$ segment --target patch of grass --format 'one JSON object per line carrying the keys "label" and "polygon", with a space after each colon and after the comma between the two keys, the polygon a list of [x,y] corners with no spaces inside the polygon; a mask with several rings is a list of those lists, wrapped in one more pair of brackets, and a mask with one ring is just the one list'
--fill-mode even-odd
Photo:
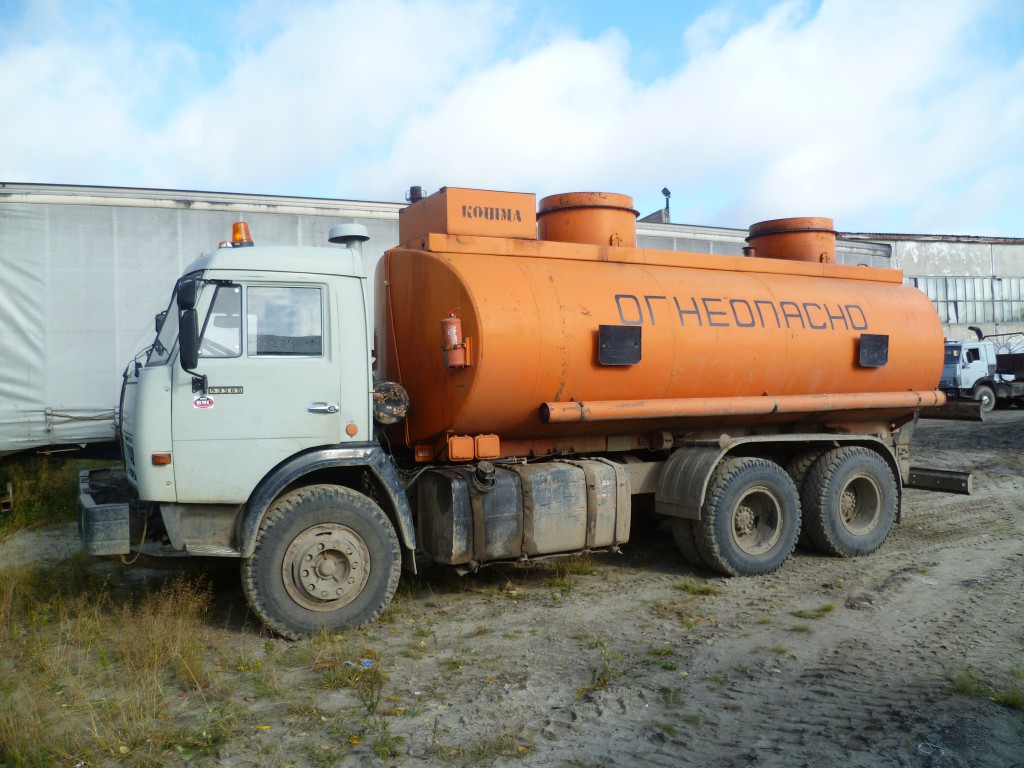
{"label": "patch of grass", "polygon": [[810,633],[810,627],[806,625],[795,625],[786,629],[787,631],[795,633]]}
{"label": "patch of grass", "polygon": [[567,578],[573,576],[589,576],[597,574],[597,570],[590,553],[584,553],[577,556],[573,556],[560,560],[555,563],[556,578]]}
{"label": "patch of grass", "polygon": [[683,704],[683,697],[680,689],[664,686],[658,689],[659,698],[666,707],[673,709]]}
{"label": "patch of grass", "polygon": [[0,637],[5,651],[0,658],[0,759],[9,765],[96,764],[128,760],[134,765],[161,764],[163,755],[210,755],[242,728],[236,711],[226,702],[223,681],[208,662],[206,621],[212,593],[206,581],[183,578],[160,580],[127,590],[118,568],[97,576],[89,558],[76,556],[54,569],[0,570]]}
{"label": "patch of grass", "polygon": [[467,744],[449,745],[434,740],[430,751],[439,761],[448,762],[457,760],[465,764],[480,764],[487,765],[502,757],[524,757],[534,750],[532,743],[522,739],[523,725],[514,729],[493,734]]}
{"label": "patch of grass", "polygon": [[724,689],[730,682],[729,678],[724,673],[713,673],[706,676],[706,680],[717,690]]}
{"label": "patch of grass", "polygon": [[675,600],[671,601],[661,600],[650,601],[648,604],[655,616],[662,619],[673,619],[679,621],[685,628],[692,628],[699,623],[693,612],[695,605],[696,598],[689,598],[682,600]]}
{"label": "patch of grass", "polygon": [[688,594],[699,596],[712,596],[721,594],[720,590],[708,584],[691,579],[684,579],[676,585],[676,588]]}
{"label": "patch of grass", "polygon": [[1010,679],[1005,686],[997,686],[984,681],[981,677],[979,672],[969,667],[964,667],[957,671],[952,678],[952,687],[955,692],[974,697],[986,698],[1002,706],[1012,709],[1020,710],[1024,709],[1024,688],[1020,681],[1024,676],[1017,667],[1010,671]]}
{"label": "patch of grass", "polygon": [[0,512],[0,541],[15,532],[49,524],[71,522],[77,520],[77,480],[80,469],[102,466],[110,462],[79,460],[55,459],[32,455],[7,457],[0,461],[0,497],[6,499],[8,482],[12,487],[13,502],[9,511]]}
{"label": "patch of grass", "polygon": [[825,604],[814,610],[807,610],[803,609],[791,612],[791,615],[798,618],[813,620],[822,618],[835,610],[837,606],[834,604]]}
{"label": "patch of grass", "polygon": [[560,603],[563,598],[567,597],[571,594],[574,585],[572,579],[567,576],[551,578],[547,583],[550,593],[551,598],[554,603]]}
{"label": "patch of grass", "polygon": [[952,681],[953,690],[959,693],[972,696],[978,696],[988,698],[991,694],[991,689],[982,683],[975,670],[966,667],[957,671],[954,675]]}
{"label": "patch of grass", "polygon": [[598,647],[600,654],[600,660],[597,666],[593,669],[590,683],[577,691],[577,698],[582,698],[594,692],[602,689],[610,682],[621,676],[623,669],[623,658],[622,654],[610,648],[603,640]]}
{"label": "patch of grass", "polygon": [[678,739],[680,732],[678,727],[674,724],[661,721],[655,721],[651,724],[655,729],[663,733],[667,736],[673,739]]}
{"label": "patch of grass", "polygon": [[475,628],[462,636],[465,639],[469,639],[484,636],[489,634],[492,632],[491,628],[485,625],[477,625]]}
{"label": "patch of grass", "polygon": [[369,649],[363,649],[356,651],[340,637],[332,642],[323,642],[325,636],[321,634],[313,638],[312,643],[323,643],[313,655],[311,667],[321,673],[320,687],[328,690],[352,689],[357,695],[369,715],[377,711],[386,674],[379,660],[376,653]]}

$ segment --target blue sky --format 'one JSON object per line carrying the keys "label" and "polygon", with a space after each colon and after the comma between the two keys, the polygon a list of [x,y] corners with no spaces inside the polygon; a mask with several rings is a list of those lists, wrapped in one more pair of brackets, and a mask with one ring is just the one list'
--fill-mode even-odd
{"label": "blue sky", "polygon": [[1017,0],[709,0],[624,3],[607,0],[226,0],[222,2],[99,0],[0,0],[0,181],[130,186],[399,201],[408,187],[468,186],[550,194],[588,189],[630,194],[643,215],[662,206],[661,188],[671,189],[673,221],[736,227],[779,216],[831,216],[840,230],[1024,237],[1024,4]]}

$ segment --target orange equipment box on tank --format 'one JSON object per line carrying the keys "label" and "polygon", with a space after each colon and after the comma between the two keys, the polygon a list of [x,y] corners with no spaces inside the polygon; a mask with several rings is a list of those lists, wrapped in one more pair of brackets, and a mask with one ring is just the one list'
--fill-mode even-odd
{"label": "orange equipment box on tank", "polygon": [[[401,212],[402,245],[387,252],[378,268],[378,374],[404,385],[412,402],[402,435],[419,460],[458,460],[645,447],[653,430],[681,432],[713,426],[776,425],[812,431],[824,425],[856,432],[860,423],[902,425],[920,408],[943,402],[935,387],[942,367],[942,332],[938,317],[924,293],[902,284],[901,271],[834,264],[835,235],[830,218],[786,219],[753,225],[749,239],[756,251],[774,258],[714,256],[637,248],[631,198],[601,193],[554,195],[540,201],[539,232],[497,237],[513,211],[522,211],[524,195],[447,188]],[[489,454],[474,449],[482,436]],[[484,215],[466,219],[465,211],[480,210]]]}

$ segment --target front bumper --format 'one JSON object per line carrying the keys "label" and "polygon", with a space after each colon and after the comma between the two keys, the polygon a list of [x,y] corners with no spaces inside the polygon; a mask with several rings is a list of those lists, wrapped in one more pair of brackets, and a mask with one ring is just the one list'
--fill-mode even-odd
{"label": "front bumper", "polygon": [[78,528],[83,550],[90,555],[119,555],[128,554],[130,549],[130,532],[129,513],[132,490],[123,471],[119,468],[106,468],[97,470],[83,470],[79,475],[79,503]]}

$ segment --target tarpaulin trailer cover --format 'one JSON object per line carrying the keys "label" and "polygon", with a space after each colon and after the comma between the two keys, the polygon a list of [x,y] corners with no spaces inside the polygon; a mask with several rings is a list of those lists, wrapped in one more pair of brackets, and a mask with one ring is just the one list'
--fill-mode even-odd
{"label": "tarpaulin trailer cover", "polygon": [[112,440],[122,372],[129,361],[153,342],[155,315],[166,308],[174,282],[192,260],[229,238],[234,220],[250,221],[255,240],[268,245],[327,245],[329,227],[342,221],[367,225],[371,238],[363,253],[368,276],[383,251],[397,243],[397,204],[209,193],[0,183],[0,455],[47,446],[86,444]]}

